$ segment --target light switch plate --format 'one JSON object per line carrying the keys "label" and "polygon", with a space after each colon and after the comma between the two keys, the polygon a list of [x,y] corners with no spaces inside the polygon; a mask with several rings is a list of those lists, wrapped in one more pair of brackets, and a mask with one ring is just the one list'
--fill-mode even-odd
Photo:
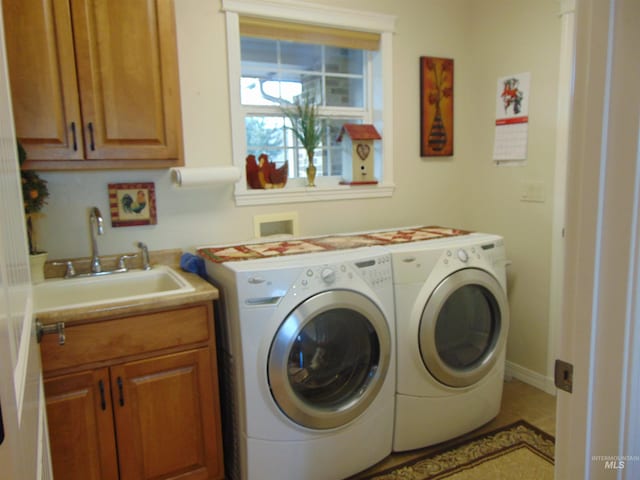
{"label": "light switch plate", "polygon": [[524,181],[521,185],[521,191],[520,200],[524,202],[530,202],[545,203],[545,186],[543,182],[537,181]]}

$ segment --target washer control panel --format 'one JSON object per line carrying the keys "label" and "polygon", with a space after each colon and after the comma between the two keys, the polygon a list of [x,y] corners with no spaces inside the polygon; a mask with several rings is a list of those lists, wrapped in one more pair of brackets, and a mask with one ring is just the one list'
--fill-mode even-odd
{"label": "washer control panel", "polygon": [[306,289],[311,287],[316,288],[335,287],[339,286],[348,287],[350,282],[358,277],[362,279],[373,288],[378,288],[392,282],[392,276],[391,255],[384,255],[363,260],[350,261],[334,264],[317,265],[306,267],[303,274],[299,276],[293,287],[298,288]]}

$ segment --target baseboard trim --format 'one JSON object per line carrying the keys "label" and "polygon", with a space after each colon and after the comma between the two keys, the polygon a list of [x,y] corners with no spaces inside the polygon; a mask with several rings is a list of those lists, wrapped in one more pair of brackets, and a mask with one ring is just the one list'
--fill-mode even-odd
{"label": "baseboard trim", "polygon": [[522,366],[506,360],[505,371],[505,379],[514,378],[555,396],[556,394],[556,388],[554,384],[553,378],[545,376]]}

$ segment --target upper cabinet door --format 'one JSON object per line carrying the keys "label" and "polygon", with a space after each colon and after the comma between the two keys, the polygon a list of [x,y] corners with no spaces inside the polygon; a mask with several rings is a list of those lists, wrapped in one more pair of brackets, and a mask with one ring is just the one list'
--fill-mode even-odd
{"label": "upper cabinet door", "polygon": [[2,0],[6,27],[6,35],[17,136],[23,144],[27,153],[26,168],[42,170],[160,168],[182,165],[182,139],[174,7],[173,0]]}
{"label": "upper cabinet door", "polygon": [[6,44],[12,94],[16,135],[26,149],[28,158],[34,160],[84,159],[81,135],[82,125],[79,105],[70,12],[68,0],[3,0]]}
{"label": "upper cabinet door", "polygon": [[93,160],[178,159],[180,155],[180,122],[177,53],[173,0],[71,0],[74,25],[75,50],[82,112],[86,158]]}

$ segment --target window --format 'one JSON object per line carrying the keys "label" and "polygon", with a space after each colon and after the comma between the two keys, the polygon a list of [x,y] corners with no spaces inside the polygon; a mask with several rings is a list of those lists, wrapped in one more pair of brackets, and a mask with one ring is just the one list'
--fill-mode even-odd
{"label": "window", "polygon": [[278,164],[288,161],[289,167],[289,177],[304,177],[307,165],[307,160],[304,150],[290,130],[290,121],[283,116],[280,107],[289,105],[301,98],[310,98],[319,106],[323,135],[322,143],[315,153],[314,162],[320,176],[340,176],[342,172],[342,149],[336,140],[344,123],[370,123],[370,102],[367,95],[370,87],[367,73],[370,53],[365,50],[244,36],[241,31],[241,103],[245,124],[247,154],[259,155],[265,153]]}
{"label": "window", "polygon": [[[236,201],[238,205],[311,201],[325,199],[389,196],[392,192],[391,65],[391,34],[394,22],[393,17],[302,3],[269,3],[241,0],[223,0],[223,9],[226,13],[229,56],[229,71],[234,163],[244,171],[246,155],[266,153],[278,164],[288,161],[290,178],[285,189],[273,190],[251,190],[241,181],[236,186]],[[342,147],[335,141],[344,123],[374,123],[383,135],[383,146],[376,158],[375,171],[379,184],[373,187],[353,188],[339,184],[342,173]],[[299,99],[311,96],[319,106],[318,113],[325,128],[322,143],[315,153],[314,162],[318,170],[317,187],[305,187],[306,154],[288,128],[282,107]],[[358,26],[357,30],[350,27],[350,23]]]}

